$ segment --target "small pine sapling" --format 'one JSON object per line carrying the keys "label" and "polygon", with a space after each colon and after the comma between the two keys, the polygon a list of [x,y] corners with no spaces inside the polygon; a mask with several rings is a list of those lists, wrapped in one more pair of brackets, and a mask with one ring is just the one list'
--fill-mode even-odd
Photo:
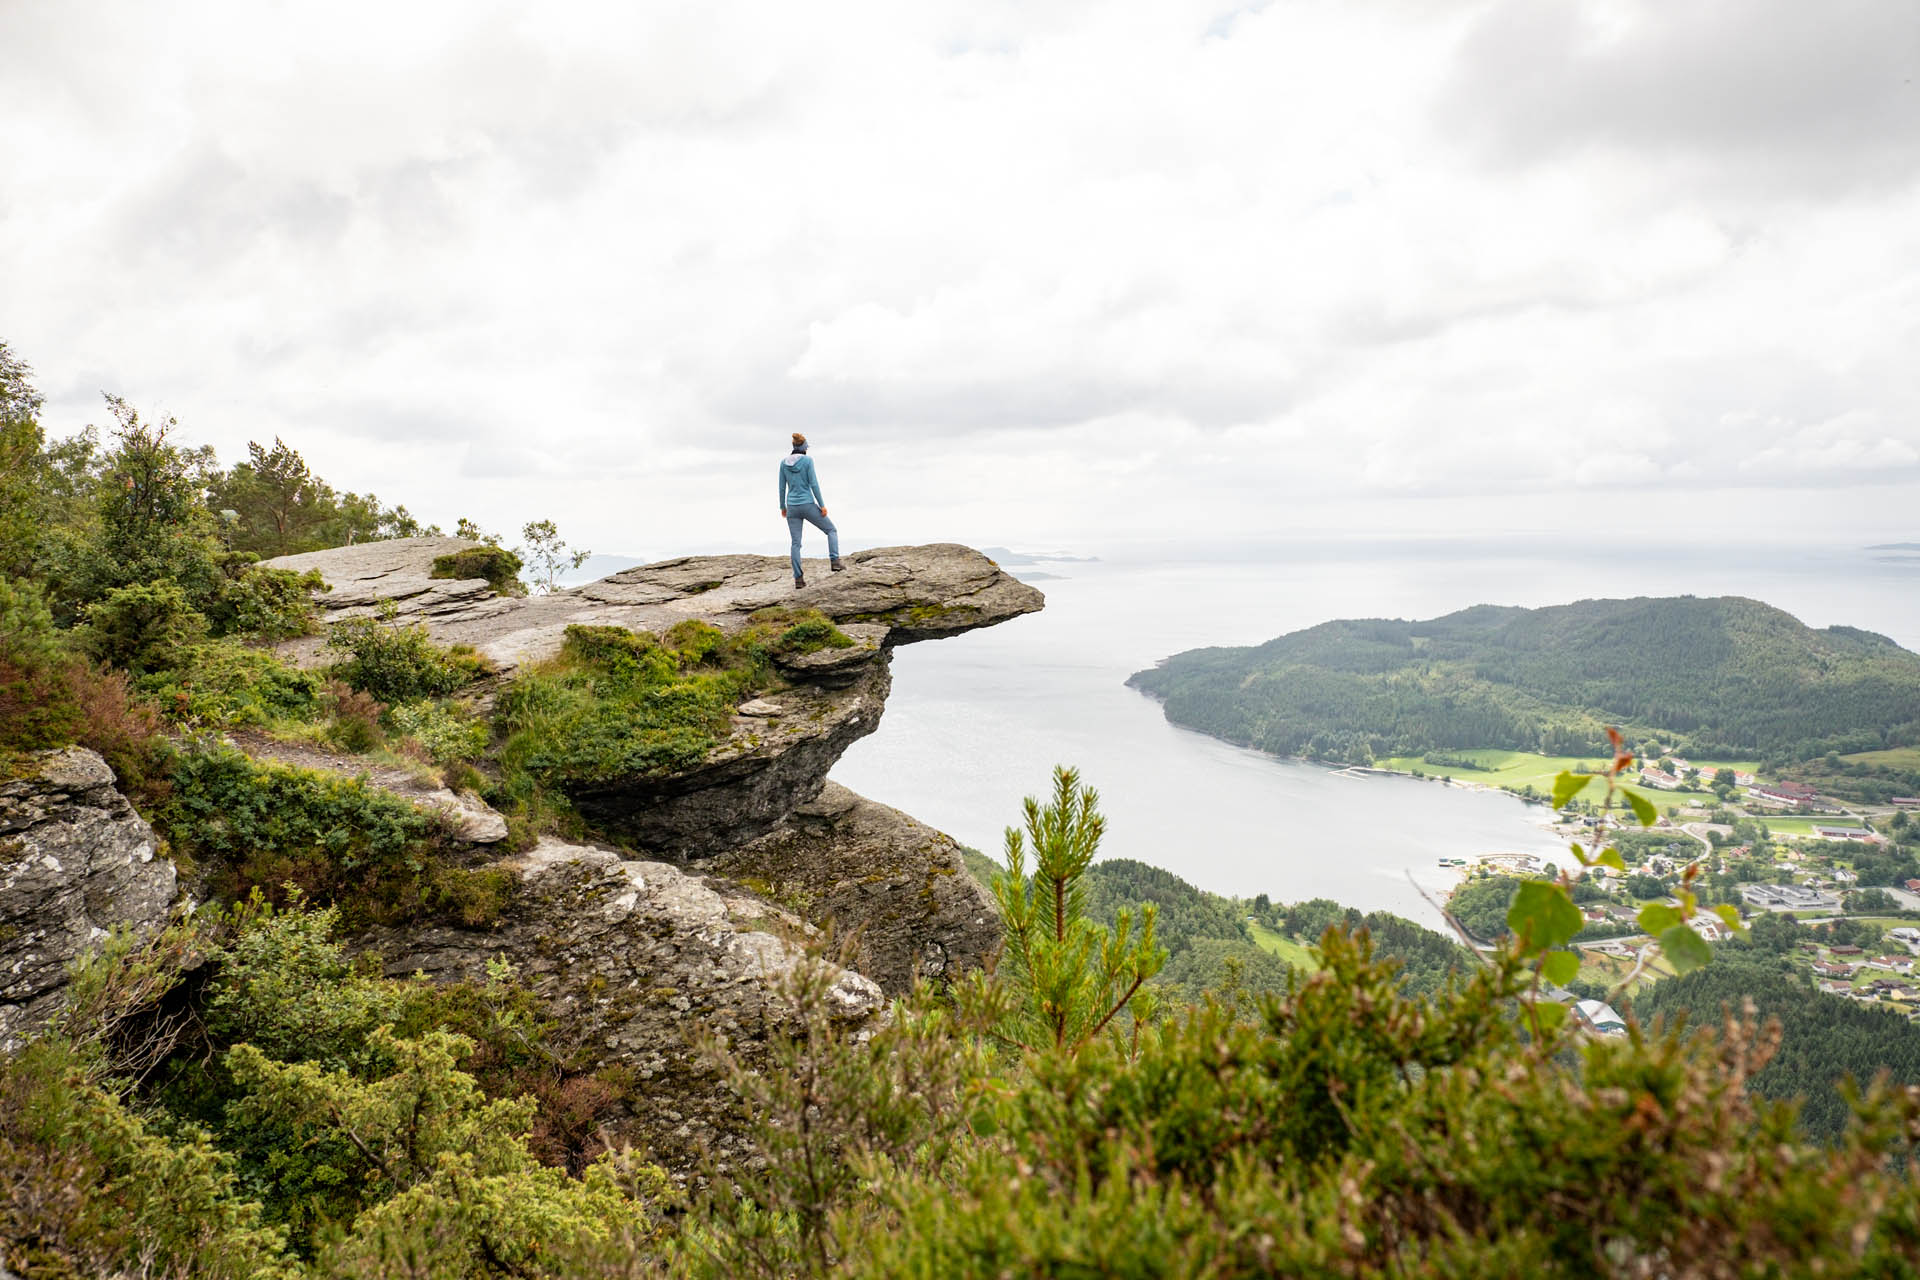
{"label": "small pine sapling", "polygon": [[[1084,877],[1106,828],[1095,789],[1081,785],[1077,770],[1056,767],[1052,802],[1044,806],[1033,796],[1025,800],[1025,833],[1010,827],[1005,831],[1006,871],[994,878],[993,891],[1003,915],[1006,941],[996,977],[1011,998],[997,1030],[1000,1037],[1028,1051],[1051,1049],[1074,1054],[1109,1028],[1131,1001],[1136,1022],[1149,1016],[1142,987],[1165,964],[1168,953],[1154,942],[1155,905],[1143,906],[1136,936],[1131,911],[1119,911],[1111,931],[1086,918]],[[1032,875],[1026,870],[1029,846],[1034,860]]]}

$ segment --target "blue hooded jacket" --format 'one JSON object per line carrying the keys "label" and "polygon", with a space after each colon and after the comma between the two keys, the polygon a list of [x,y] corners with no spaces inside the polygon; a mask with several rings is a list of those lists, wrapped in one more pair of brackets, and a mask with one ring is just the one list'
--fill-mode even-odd
{"label": "blue hooded jacket", "polygon": [[812,459],[804,454],[796,452],[783,459],[778,468],[778,491],[780,509],[787,509],[806,503],[825,506]]}

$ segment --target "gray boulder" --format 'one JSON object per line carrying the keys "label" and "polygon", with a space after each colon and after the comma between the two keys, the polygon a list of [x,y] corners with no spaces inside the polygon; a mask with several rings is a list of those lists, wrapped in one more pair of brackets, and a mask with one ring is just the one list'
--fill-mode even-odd
{"label": "gray boulder", "polygon": [[118,925],[146,935],[164,926],[177,889],[176,868],[160,855],[154,832],[115,788],[113,772],[98,754],[82,748],[70,748],[34,756],[25,773],[0,784],[0,1052],[11,1052],[45,1024],[59,1006],[71,962],[96,946]]}

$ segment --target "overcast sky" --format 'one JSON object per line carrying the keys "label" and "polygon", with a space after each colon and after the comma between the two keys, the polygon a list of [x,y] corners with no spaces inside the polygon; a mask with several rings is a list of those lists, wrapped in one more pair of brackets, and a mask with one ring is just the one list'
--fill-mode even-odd
{"label": "overcast sky", "polygon": [[99,392],[117,392],[232,457],[280,434],[338,487],[375,491],[447,526],[462,514],[504,531],[542,515],[594,550],[649,556],[783,542],[771,480],[790,430],[809,433],[831,510],[853,546],[913,538],[1100,550],[1136,538],[1445,530],[1526,534],[1620,527],[1731,538],[1920,539],[1920,3],[1910,0],[1345,0],[945,3],[212,3],[0,0],[0,336],[37,369],[50,432],[105,421]]}

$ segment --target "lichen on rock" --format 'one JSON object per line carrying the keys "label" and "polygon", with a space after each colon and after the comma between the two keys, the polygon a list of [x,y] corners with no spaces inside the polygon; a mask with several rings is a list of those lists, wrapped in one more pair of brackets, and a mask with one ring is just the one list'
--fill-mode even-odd
{"label": "lichen on rock", "polygon": [[178,886],[175,865],[161,854],[156,834],[116,789],[113,772],[96,752],[76,747],[42,753],[30,758],[20,775],[0,784],[0,1052],[13,1052],[27,1036],[43,1027],[58,1008],[72,961],[101,944],[117,926],[145,935],[164,926]]}
{"label": "lichen on rock", "polygon": [[[604,1060],[625,1062],[640,1078],[626,1131],[667,1167],[687,1171],[709,1152],[723,1163],[744,1151],[733,1095],[700,1054],[693,1031],[724,1038],[733,1053],[749,1064],[760,1057],[769,1036],[793,1016],[783,985],[809,958],[805,943],[812,931],[802,920],[740,889],[663,863],[630,859],[613,850],[547,839],[528,852],[496,865],[512,871],[521,882],[505,915],[492,929],[420,928],[375,930],[364,939],[394,975],[421,973],[436,979],[485,979],[489,961],[501,956],[512,962],[521,981]],[[887,999],[879,986],[858,972],[835,968],[828,995],[837,1016],[861,1027],[880,1014]]]}

